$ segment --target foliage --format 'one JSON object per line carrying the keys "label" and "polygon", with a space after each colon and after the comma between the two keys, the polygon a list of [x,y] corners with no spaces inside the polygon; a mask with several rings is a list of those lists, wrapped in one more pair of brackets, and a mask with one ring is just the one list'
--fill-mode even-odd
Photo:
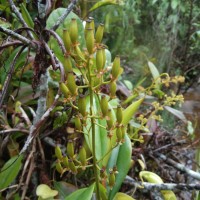
{"label": "foliage", "polygon": [[105,39],[107,44],[115,55],[120,54],[128,67],[132,67],[132,73],[127,69],[127,77],[130,73],[131,78],[130,79],[136,82],[145,76],[149,76],[149,72],[144,58],[148,58],[150,60],[155,62],[158,67],[159,71],[163,72],[166,71],[173,75],[186,75],[187,85],[193,84],[190,78],[192,77],[198,80],[200,72],[195,63],[199,61],[199,52],[197,48],[199,39],[198,40],[199,26],[199,15],[198,15],[200,6],[198,1],[181,1],[177,0],[167,1],[163,0],[159,1],[153,0],[147,1],[135,0],[137,1],[127,0],[121,6],[115,7],[108,7],[97,10],[94,14],[99,20],[104,22],[105,24],[107,34]]}

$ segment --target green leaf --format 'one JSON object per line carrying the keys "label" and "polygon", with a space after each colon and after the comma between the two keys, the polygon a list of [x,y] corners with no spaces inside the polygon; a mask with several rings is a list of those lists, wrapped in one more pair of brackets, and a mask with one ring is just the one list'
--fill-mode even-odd
{"label": "green leaf", "polygon": [[0,26],[4,28],[10,28],[11,26],[11,24],[4,19],[2,18],[0,18]]}
{"label": "green leaf", "polygon": [[113,200],[136,200],[134,199],[130,196],[124,193],[120,192],[118,192],[115,196]]}
{"label": "green leaf", "polygon": [[108,171],[109,169],[110,168],[114,168],[112,167],[117,166],[118,173],[116,176],[116,181],[114,186],[112,190],[109,191],[109,200],[113,199],[113,198],[119,190],[121,186],[121,185],[125,178],[130,168],[131,161],[132,147],[131,142],[127,134],[125,136],[125,142],[121,145],[115,148],[111,155],[107,168]]}
{"label": "green leaf", "polygon": [[158,85],[160,82],[160,80],[158,79],[160,75],[159,71],[158,70],[154,64],[152,62],[148,61],[148,65],[154,80],[155,80],[155,81]]}
{"label": "green leaf", "polygon": [[20,6],[22,16],[24,20],[28,26],[28,27],[33,28],[34,28],[34,23],[29,13],[24,4],[23,2]]}
{"label": "green leaf", "polygon": [[171,6],[174,11],[177,7],[179,3],[177,0],[172,0],[171,2]]}
{"label": "green leaf", "polygon": [[124,82],[126,86],[129,90],[133,90],[133,86],[131,82],[132,81],[127,80],[124,80]]}
{"label": "green leaf", "polygon": [[[5,64],[5,66],[0,68],[0,77],[1,81],[0,79],[1,84],[4,84],[5,80],[7,76],[7,72],[8,72],[11,66],[11,64],[13,61],[13,60],[20,48],[16,48],[10,55],[6,61]],[[24,50],[18,58],[16,63],[15,66],[15,70],[23,66],[25,62],[27,54],[27,48],[25,49]]]}
{"label": "green leaf", "polygon": [[3,172],[0,172],[0,190],[5,188],[11,184],[14,180],[18,174],[21,168],[22,164],[21,162],[23,157],[21,154],[18,158],[18,156],[13,157],[6,162],[1,170]]}
{"label": "green leaf", "polygon": [[143,101],[144,99],[142,98],[138,100],[139,101],[134,102],[126,108],[123,112],[123,117],[124,115],[123,119],[122,124],[127,125],[135,113],[139,108],[139,107]]}
{"label": "green leaf", "polygon": [[78,188],[75,186],[69,183],[62,181],[58,182],[54,182],[54,188],[58,191],[59,195],[59,199],[65,199],[65,197],[69,195],[73,192],[75,192]]}
{"label": "green leaf", "polygon": [[65,198],[65,200],[81,200],[79,199],[87,200],[91,200],[94,189],[94,184],[95,186],[94,182],[90,187],[86,188],[83,188],[78,190],[74,192],[70,195]]}
{"label": "green leaf", "polygon": [[99,188],[100,192],[101,200],[108,200],[107,197],[107,191],[105,187],[100,183],[99,184]]}
{"label": "green leaf", "polygon": [[102,0],[98,2],[91,7],[93,8],[90,8],[89,12],[91,12],[103,6],[110,5],[116,5],[117,4],[116,0]]}

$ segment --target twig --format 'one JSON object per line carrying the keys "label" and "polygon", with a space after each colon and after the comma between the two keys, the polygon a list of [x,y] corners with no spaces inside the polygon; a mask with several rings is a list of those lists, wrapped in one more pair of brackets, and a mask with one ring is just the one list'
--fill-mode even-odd
{"label": "twig", "polygon": [[36,124],[31,127],[29,135],[24,145],[19,154],[20,155],[24,153],[25,153],[25,152],[35,136],[38,134],[39,129],[44,123],[49,116],[51,112],[55,107],[59,98],[59,92],[58,92],[52,105],[44,114],[41,118]]}
{"label": "twig", "polygon": [[22,184],[23,180],[23,179],[29,164],[32,157],[33,157],[33,153],[35,152],[31,151],[28,156],[25,160],[25,162],[22,172],[21,177],[19,182],[19,186],[18,189],[23,183]]}
{"label": "twig", "polygon": [[52,51],[49,47],[47,43],[44,44],[46,50],[50,57],[52,66],[54,70],[57,70],[59,67],[59,63],[58,65],[56,58],[55,60],[55,56]]}
{"label": "twig", "polygon": [[154,155],[161,159],[168,164],[172,165],[172,166],[181,171],[186,173],[188,175],[194,178],[195,179],[200,180],[200,173],[198,173],[194,171],[189,169],[182,164],[178,163],[171,159],[166,157],[166,156],[162,154],[157,153],[155,154]]}
{"label": "twig", "polygon": [[33,48],[37,48],[36,44],[35,44],[29,40],[25,37],[21,36],[20,34],[16,33],[13,31],[9,29],[5,28],[1,26],[0,27],[0,32],[2,32],[13,37],[14,38],[15,38],[27,45],[29,45],[33,47]]}
{"label": "twig", "polygon": [[[26,194],[28,187],[32,174],[35,167],[34,156],[32,156],[31,159],[31,161],[29,169],[26,180],[25,184],[23,188],[24,188],[22,194],[21,198],[22,200],[25,199]],[[33,155],[35,151],[36,146],[35,148],[36,142],[37,141],[34,141],[32,149]]]}
{"label": "twig", "polygon": [[29,131],[25,129],[19,129],[15,128],[13,129],[9,129],[0,131],[0,134],[10,133],[14,132],[18,132],[29,133]]}
{"label": "twig", "polygon": [[2,49],[6,48],[10,46],[18,45],[22,45],[24,44],[20,41],[15,41],[11,42],[8,42],[0,46],[0,50],[4,50]]}
{"label": "twig", "polygon": [[43,30],[48,32],[55,38],[59,45],[64,55],[66,54],[66,50],[63,42],[59,35],[54,31],[52,30],[44,29],[46,30]]}
{"label": "twig", "polygon": [[41,141],[39,137],[37,137],[37,141],[39,148],[39,150],[42,162],[43,167],[45,167],[45,154],[42,146]]}
{"label": "twig", "polygon": [[1,193],[6,190],[9,189],[18,188],[18,184],[14,184],[16,185],[12,185],[3,189],[0,190],[0,194]]}
{"label": "twig", "polygon": [[138,182],[133,179],[129,177],[130,178],[126,178],[124,182],[125,184],[129,184],[129,185],[137,187],[138,189],[155,190],[200,190],[200,184],[196,183],[198,184],[193,183],[195,184],[176,183],[164,183],[160,184],[144,182]]}
{"label": "twig", "polygon": [[169,147],[171,147],[179,145],[187,144],[186,140],[182,140],[180,141],[175,142],[177,143],[168,144],[159,148],[158,148],[154,150],[153,149],[153,153],[164,150],[165,149],[169,149]]}
{"label": "twig", "polygon": [[23,46],[17,53],[14,58],[8,74],[6,80],[5,80],[3,88],[1,93],[0,91],[0,108],[1,108],[6,94],[8,87],[12,77],[13,71],[14,73],[14,68],[18,58],[26,47],[27,46]]}
{"label": "twig", "polygon": [[[15,13],[19,20],[21,22],[24,27],[28,28],[28,26],[24,20],[21,14],[18,10],[13,1],[11,0],[9,0],[10,6],[12,11]],[[33,39],[33,37],[30,31],[27,32],[30,38]]]}
{"label": "twig", "polygon": [[59,62],[59,61],[55,55],[54,55],[52,51],[49,47],[47,43],[45,43],[45,48],[51,59],[51,63],[54,70],[58,69],[59,67],[60,69],[61,76],[61,80],[63,83],[65,79],[65,75],[64,68],[61,62]]}
{"label": "twig", "polygon": [[78,0],[73,0],[69,5],[65,12],[64,11],[63,15],[61,15],[57,21],[50,29],[55,31],[59,26],[61,24],[62,24],[65,19],[69,14],[78,2]]}

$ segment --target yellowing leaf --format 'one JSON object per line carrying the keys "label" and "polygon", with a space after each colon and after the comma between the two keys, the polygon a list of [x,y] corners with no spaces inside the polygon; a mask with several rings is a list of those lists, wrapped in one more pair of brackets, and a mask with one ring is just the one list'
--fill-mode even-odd
{"label": "yellowing leaf", "polygon": [[58,191],[56,190],[52,190],[48,185],[44,184],[40,184],[40,186],[39,184],[36,190],[36,195],[42,198],[43,199],[47,199],[55,196],[58,195]]}
{"label": "yellowing leaf", "polygon": [[103,6],[110,5],[115,4],[113,5],[117,4],[116,1],[117,0],[102,0],[93,5],[91,9],[89,11],[91,12],[97,9],[98,8]]}
{"label": "yellowing leaf", "polygon": [[[163,182],[163,180],[156,174],[152,172],[148,171],[141,171],[139,174],[139,176],[143,182],[143,178],[149,182],[152,183],[162,184]],[[173,191],[169,190],[161,190],[161,192],[163,196],[164,200],[176,200],[176,197]]]}
{"label": "yellowing leaf", "polygon": [[153,183],[163,183],[163,180],[156,174],[152,172],[148,171],[142,171],[139,173],[139,177],[140,177],[142,181],[143,179],[143,178],[147,180],[148,182]]}
{"label": "yellowing leaf", "polygon": [[118,192],[115,196],[113,200],[135,200],[135,199],[128,195],[124,193]]}
{"label": "yellowing leaf", "polygon": [[164,200],[177,200],[177,199],[173,191],[167,190],[162,190],[161,192],[163,196]]}

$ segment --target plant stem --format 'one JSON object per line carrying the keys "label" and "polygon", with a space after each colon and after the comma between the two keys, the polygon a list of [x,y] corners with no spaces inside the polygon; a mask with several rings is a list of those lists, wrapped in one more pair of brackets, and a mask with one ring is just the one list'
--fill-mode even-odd
{"label": "plant stem", "polygon": [[[100,195],[99,182],[99,178],[97,164],[96,157],[96,153],[95,142],[96,144],[95,137],[95,118],[93,117],[91,118],[92,132],[92,145],[93,161],[93,165],[95,178],[96,184],[96,192],[97,200],[100,200]],[[93,112],[93,103],[94,95],[92,83],[91,71],[90,64],[90,58],[88,58],[88,66],[89,80],[90,84],[89,85],[90,104],[90,114],[92,117],[94,113]]]}

